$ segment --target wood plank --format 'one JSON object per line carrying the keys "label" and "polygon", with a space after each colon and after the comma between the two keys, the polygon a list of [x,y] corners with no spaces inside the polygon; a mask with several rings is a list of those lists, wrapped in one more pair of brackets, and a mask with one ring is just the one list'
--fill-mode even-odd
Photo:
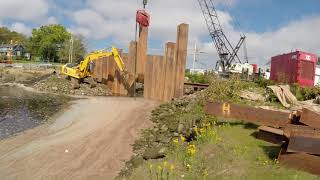
{"label": "wood plank", "polygon": [[139,37],[137,47],[137,70],[138,80],[139,82],[143,82],[145,70],[145,64],[147,60],[147,56],[148,40],[148,27],[141,27],[139,33]]}
{"label": "wood plank", "polygon": [[213,102],[208,102],[205,106],[205,112],[208,114],[221,118],[233,120],[240,120],[257,124],[265,126],[275,127],[276,128],[280,127],[284,127],[288,124],[290,115],[291,114],[287,112],[268,110],[260,108],[255,108],[248,106],[225,103]]}
{"label": "wood plank", "polygon": [[160,60],[159,56],[154,56],[153,65],[153,71],[154,75],[152,81],[153,81],[152,84],[152,95],[151,99],[154,100],[158,100],[158,94],[159,76],[160,72],[159,68],[160,64]]}
{"label": "wood plank", "polygon": [[157,74],[158,78],[157,79],[157,84],[156,89],[157,93],[156,100],[161,101],[162,101],[164,85],[164,56],[158,56],[158,65],[157,70],[158,68]]}
{"label": "wood plank", "polygon": [[304,153],[289,153],[282,149],[279,155],[278,160],[280,163],[281,164],[291,168],[294,168],[298,170],[303,170],[316,175],[320,175],[320,165],[319,167],[320,161],[320,157],[318,156],[308,154]]}
{"label": "wood plank", "polygon": [[113,57],[108,57],[106,58],[107,60],[108,74],[107,83],[109,88],[112,92],[113,93],[112,89],[113,87],[114,78],[115,64],[112,58]]}
{"label": "wood plank", "polygon": [[103,70],[102,63],[102,58],[99,59],[94,62],[96,62],[97,72],[97,82],[102,82],[102,68]]}
{"label": "wood plank", "polygon": [[177,36],[176,55],[176,68],[175,93],[175,97],[177,98],[183,96],[184,90],[184,83],[185,73],[186,63],[187,53],[188,39],[188,35],[189,25],[187,24],[180,24],[178,27],[177,32]]}
{"label": "wood plank", "polygon": [[151,90],[152,84],[152,74],[153,68],[152,70],[153,66],[152,67],[153,63],[153,56],[148,55],[148,58],[146,62],[145,81],[144,79],[144,98],[149,99],[151,98],[151,92],[152,88]]}
{"label": "wood plank", "polygon": [[304,109],[303,107],[301,116],[300,121],[300,123],[302,123],[309,126],[316,128],[320,128],[320,114],[317,113],[305,108]]}
{"label": "wood plank", "polygon": [[[136,79],[135,74],[136,68],[136,64],[137,48],[137,42],[135,41],[131,41],[129,45],[128,60],[126,64],[126,68],[131,75],[134,76],[135,81]],[[134,96],[134,92],[135,90],[134,83],[128,90],[128,95],[130,96]]]}
{"label": "wood plank", "polygon": [[167,42],[165,48],[165,60],[166,64],[165,67],[165,77],[164,90],[164,94],[163,101],[169,101],[174,97],[175,89],[175,73],[177,72],[173,71],[176,69],[176,62],[175,55],[176,43],[171,42]]}
{"label": "wood plank", "polygon": [[161,56],[160,59],[160,74],[159,87],[158,92],[159,90],[159,101],[164,101],[164,97],[165,85],[165,76],[166,60],[164,56]]}

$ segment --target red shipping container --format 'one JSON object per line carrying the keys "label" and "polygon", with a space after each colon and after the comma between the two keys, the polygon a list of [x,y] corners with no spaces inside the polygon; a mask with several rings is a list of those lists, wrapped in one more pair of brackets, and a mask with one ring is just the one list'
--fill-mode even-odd
{"label": "red shipping container", "polygon": [[258,73],[258,65],[256,64],[251,64],[253,67],[253,73]]}
{"label": "red shipping container", "polygon": [[317,55],[300,51],[290,53],[276,56],[271,58],[271,70],[270,79],[279,82],[287,83],[291,84],[296,83],[300,85],[301,86],[305,86],[310,87],[314,86],[315,74],[315,70],[317,62]]}

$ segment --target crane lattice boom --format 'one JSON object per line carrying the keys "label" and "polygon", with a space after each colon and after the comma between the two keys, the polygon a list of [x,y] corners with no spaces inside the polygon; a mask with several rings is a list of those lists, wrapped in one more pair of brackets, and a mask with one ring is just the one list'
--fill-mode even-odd
{"label": "crane lattice boom", "polygon": [[235,61],[236,60],[240,63],[242,63],[239,57],[238,56],[238,52],[242,45],[245,40],[246,36],[245,35],[241,35],[240,39],[235,48],[233,47],[228,39],[224,33],[222,28],[217,14],[216,9],[213,3],[213,0],[198,0],[200,6],[204,17],[211,37],[217,50],[220,59],[217,63],[218,66],[219,64],[222,68],[223,72],[225,72],[231,67],[231,63]]}

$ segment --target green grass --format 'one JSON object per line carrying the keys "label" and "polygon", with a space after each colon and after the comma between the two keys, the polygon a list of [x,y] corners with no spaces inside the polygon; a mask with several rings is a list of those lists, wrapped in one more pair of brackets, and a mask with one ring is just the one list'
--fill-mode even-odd
{"label": "green grass", "polygon": [[[186,142],[182,143],[180,138],[178,143],[173,142],[168,155],[165,159],[157,160],[150,160],[143,162],[143,164],[134,170],[128,179],[162,179],[179,179],[183,177],[186,179],[267,179],[279,180],[306,179],[318,179],[320,178],[304,172],[286,168],[279,165],[276,159],[280,147],[268,143],[260,140],[255,139],[252,135],[257,130],[251,124],[247,124],[236,122],[230,123],[219,123],[205,131],[201,137],[190,143],[195,145],[196,151],[194,155],[187,154],[188,146]],[[175,168],[170,170],[170,166]]]}
{"label": "green grass", "polygon": [[[280,166],[276,159],[280,150],[280,146],[273,145],[255,138],[253,133],[257,132],[257,125],[240,122],[227,122],[219,121],[214,117],[206,115],[203,109],[203,105],[208,101],[213,101],[230,102],[238,104],[245,104],[251,106],[272,106],[276,108],[282,108],[279,102],[273,101],[258,102],[245,100],[240,98],[240,92],[243,90],[248,90],[260,93],[265,93],[265,87],[269,82],[264,82],[257,83],[241,81],[238,77],[232,77],[228,80],[214,77],[210,81],[210,87],[205,91],[192,98],[185,97],[160,106],[153,111],[151,120],[155,123],[155,127],[145,130],[140,139],[133,145],[134,149],[137,154],[131,161],[127,162],[127,166],[120,174],[118,179],[203,179],[273,179],[277,180],[314,179],[320,179],[308,173]],[[156,155],[162,147],[166,149],[165,158],[156,160],[148,158]],[[194,151],[193,144],[195,148],[195,153],[190,153]],[[143,157],[149,160],[143,160]],[[189,140],[188,144],[185,139]]]}

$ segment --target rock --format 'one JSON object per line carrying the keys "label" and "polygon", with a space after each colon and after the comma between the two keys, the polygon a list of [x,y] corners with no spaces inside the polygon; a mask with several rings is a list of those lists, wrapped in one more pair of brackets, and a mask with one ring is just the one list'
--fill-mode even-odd
{"label": "rock", "polygon": [[151,148],[144,152],[143,157],[142,155],[143,159],[147,160],[150,159],[157,159],[164,158],[166,153],[167,149],[166,147],[160,147],[162,146],[158,147]]}
{"label": "rock", "polygon": [[184,126],[181,122],[178,126],[178,130],[177,128],[178,133],[182,133],[184,129]]}
{"label": "rock", "polygon": [[57,91],[59,89],[56,87],[52,87],[52,90]]}
{"label": "rock", "polygon": [[320,104],[320,96],[319,96],[312,102],[315,104]]}
{"label": "rock", "polygon": [[161,129],[163,132],[168,130],[168,127],[165,125],[164,124],[161,128]]}

